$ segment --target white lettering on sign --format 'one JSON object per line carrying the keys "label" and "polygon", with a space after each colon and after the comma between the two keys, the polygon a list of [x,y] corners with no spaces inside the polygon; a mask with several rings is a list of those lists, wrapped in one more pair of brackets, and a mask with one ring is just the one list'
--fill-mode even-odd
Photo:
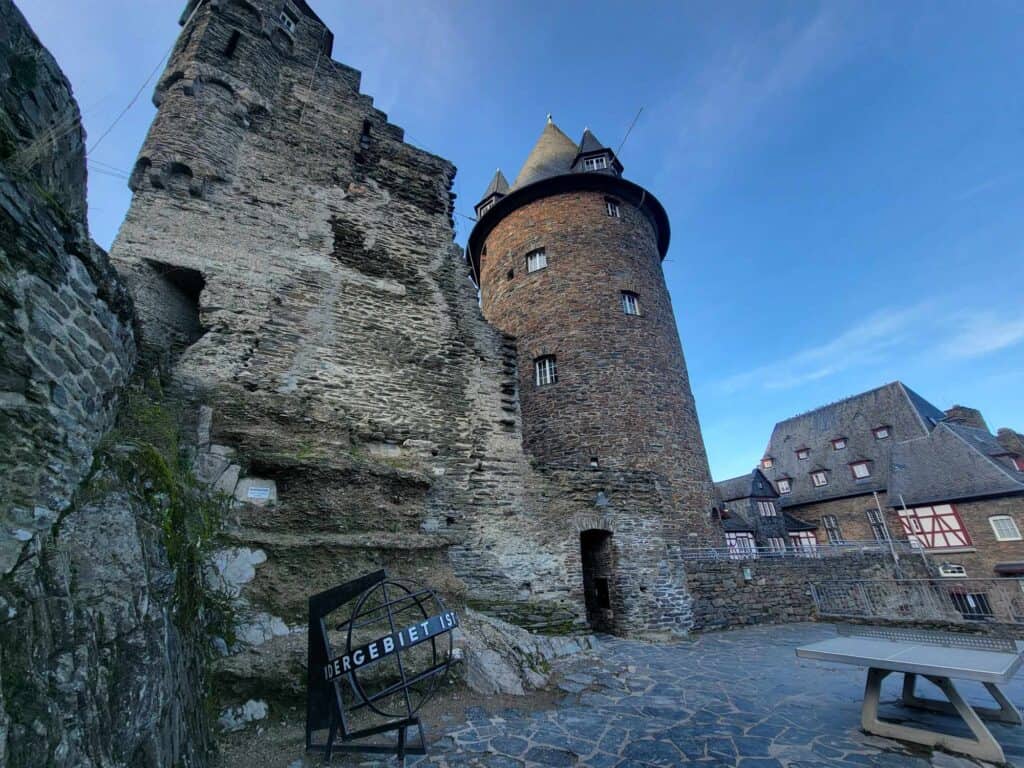
{"label": "white lettering on sign", "polygon": [[248,487],[247,494],[247,498],[263,500],[269,499],[271,490],[269,487],[256,486]]}

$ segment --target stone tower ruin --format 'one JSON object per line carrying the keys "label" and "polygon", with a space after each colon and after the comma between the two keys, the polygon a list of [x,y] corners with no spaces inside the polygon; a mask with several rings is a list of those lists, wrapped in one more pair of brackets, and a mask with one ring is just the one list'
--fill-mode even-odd
{"label": "stone tower ruin", "polygon": [[[623,634],[685,633],[693,621],[681,548],[705,543],[711,503],[710,479],[659,263],[668,239],[667,217],[653,198],[615,173],[557,173],[520,182],[511,191],[497,183],[494,210],[483,215],[471,239],[471,263],[483,271],[484,320],[466,261],[453,240],[452,163],[413,146],[359,88],[360,73],[332,59],[332,34],[302,0],[192,0],[182,14],[182,33],[156,89],[157,115],[132,174],[133,203],[110,254],[137,302],[143,358],[162,362],[196,416],[197,474],[234,499],[222,560],[248,576],[239,589],[248,608],[242,646],[223,666],[236,692],[261,675],[301,680],[301,628],[308,595],[378,567],[434,585],[450,599],[538,631],[559,632],[590,626]],[[548,248],[548,272],[573,303],[562,306],[547,292],[552,318],[522,312],[527,284],[548,292],[526,269],[524,249]],[[602,280],[613,310],[622,290],[638,295],[640,316],[606,317],[586,296]],[[559,389],[534,392],[534,358],[557,354]],[[554,155],[587,164],[593,154],[620,168],[607,150],[581,152],[563,136]],[[535,242],[522,226],[527,216],[551,234]],[[600,371],[608,378],[605,388],[578,386]],[[619,218],[605,220],[607,197],[618,202]],[[593,224],[594,232],[569,224],[576,215]],[[588,334],[570,351],[568,331]],[[543,176],[546,151],[531,159]],[[629,420],[639,432],[616,433]]]}

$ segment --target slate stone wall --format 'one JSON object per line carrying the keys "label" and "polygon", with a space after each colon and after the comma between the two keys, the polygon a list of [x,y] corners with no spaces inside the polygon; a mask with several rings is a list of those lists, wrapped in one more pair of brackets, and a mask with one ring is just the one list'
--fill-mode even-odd
{"label": "slate stone wall", "polygon": [[148,516],[112,484],[83,499],[80,487],[92,464],[94,450],[115,419],[120,392],[131,372],[136,353],[131,302],[103,252],[89,238],[85,215],[85,137],[69,82],[10,0],[0,0],[0,463],[0,767],[91,768],[95,766],[202,766],[205,750],[201,686],[197,684],[197,655],[170,618],[175,576],[162,545],[161,521]]}
{"label": "slate stone wall", "polygon": [[[786,558],[733,561],[687,561],[687,584],[694,599],[694,629],[703,631],[764,623],[784,623],[812,620],[816,618],[810,583],[850,579],[889,579],[895,576],[892,560],[887,554],[864,553],[820,558]],[[901,567],[904,578],[924,578],[928,576],[927,568],[916,558],[902,558]],[[744,569],[749,569],[751,579],[745,578]]]}

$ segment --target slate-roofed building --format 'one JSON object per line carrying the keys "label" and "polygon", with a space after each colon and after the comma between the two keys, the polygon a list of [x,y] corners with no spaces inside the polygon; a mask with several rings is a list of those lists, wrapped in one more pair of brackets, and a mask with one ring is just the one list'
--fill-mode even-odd
{"label": "slate-roofed building", "polygon": [[898,381],[785,420],[776,424],[759,468],[779,492],[779,503],[785,512],[816,527],[820,542],[906,539],[931,553],[944,574],[964,576],[1024,575],[1024,545],[1019,528],[1024,509],[1024,442],[1014,430],[1000,429],[1000,438],[992,435],[978,410],[957,405],[944,412]]}
{"label": "slate-roofed building", "polygon": [[722,524],[727,546],[738,555],[758,549],[763,551],[781,553],[790,548],[805,550],[814,549],[816,544],[815,525],[807,523],[781,510],[778,503],[778,494],[774,486],[760,469],[755,468],[751,473],[715,483]]}

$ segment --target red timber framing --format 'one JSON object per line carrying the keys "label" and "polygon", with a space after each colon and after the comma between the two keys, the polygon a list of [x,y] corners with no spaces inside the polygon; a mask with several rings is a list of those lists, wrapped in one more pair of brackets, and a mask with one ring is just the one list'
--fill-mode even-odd
{"label": "red timber framing", "polygon": [[904,532],[911,541],[915,540],[927,549],[935,549],[965,547],[973,546],[971,539],[958,512],[953,505],[947,504],[933,505],[898,511]]}

